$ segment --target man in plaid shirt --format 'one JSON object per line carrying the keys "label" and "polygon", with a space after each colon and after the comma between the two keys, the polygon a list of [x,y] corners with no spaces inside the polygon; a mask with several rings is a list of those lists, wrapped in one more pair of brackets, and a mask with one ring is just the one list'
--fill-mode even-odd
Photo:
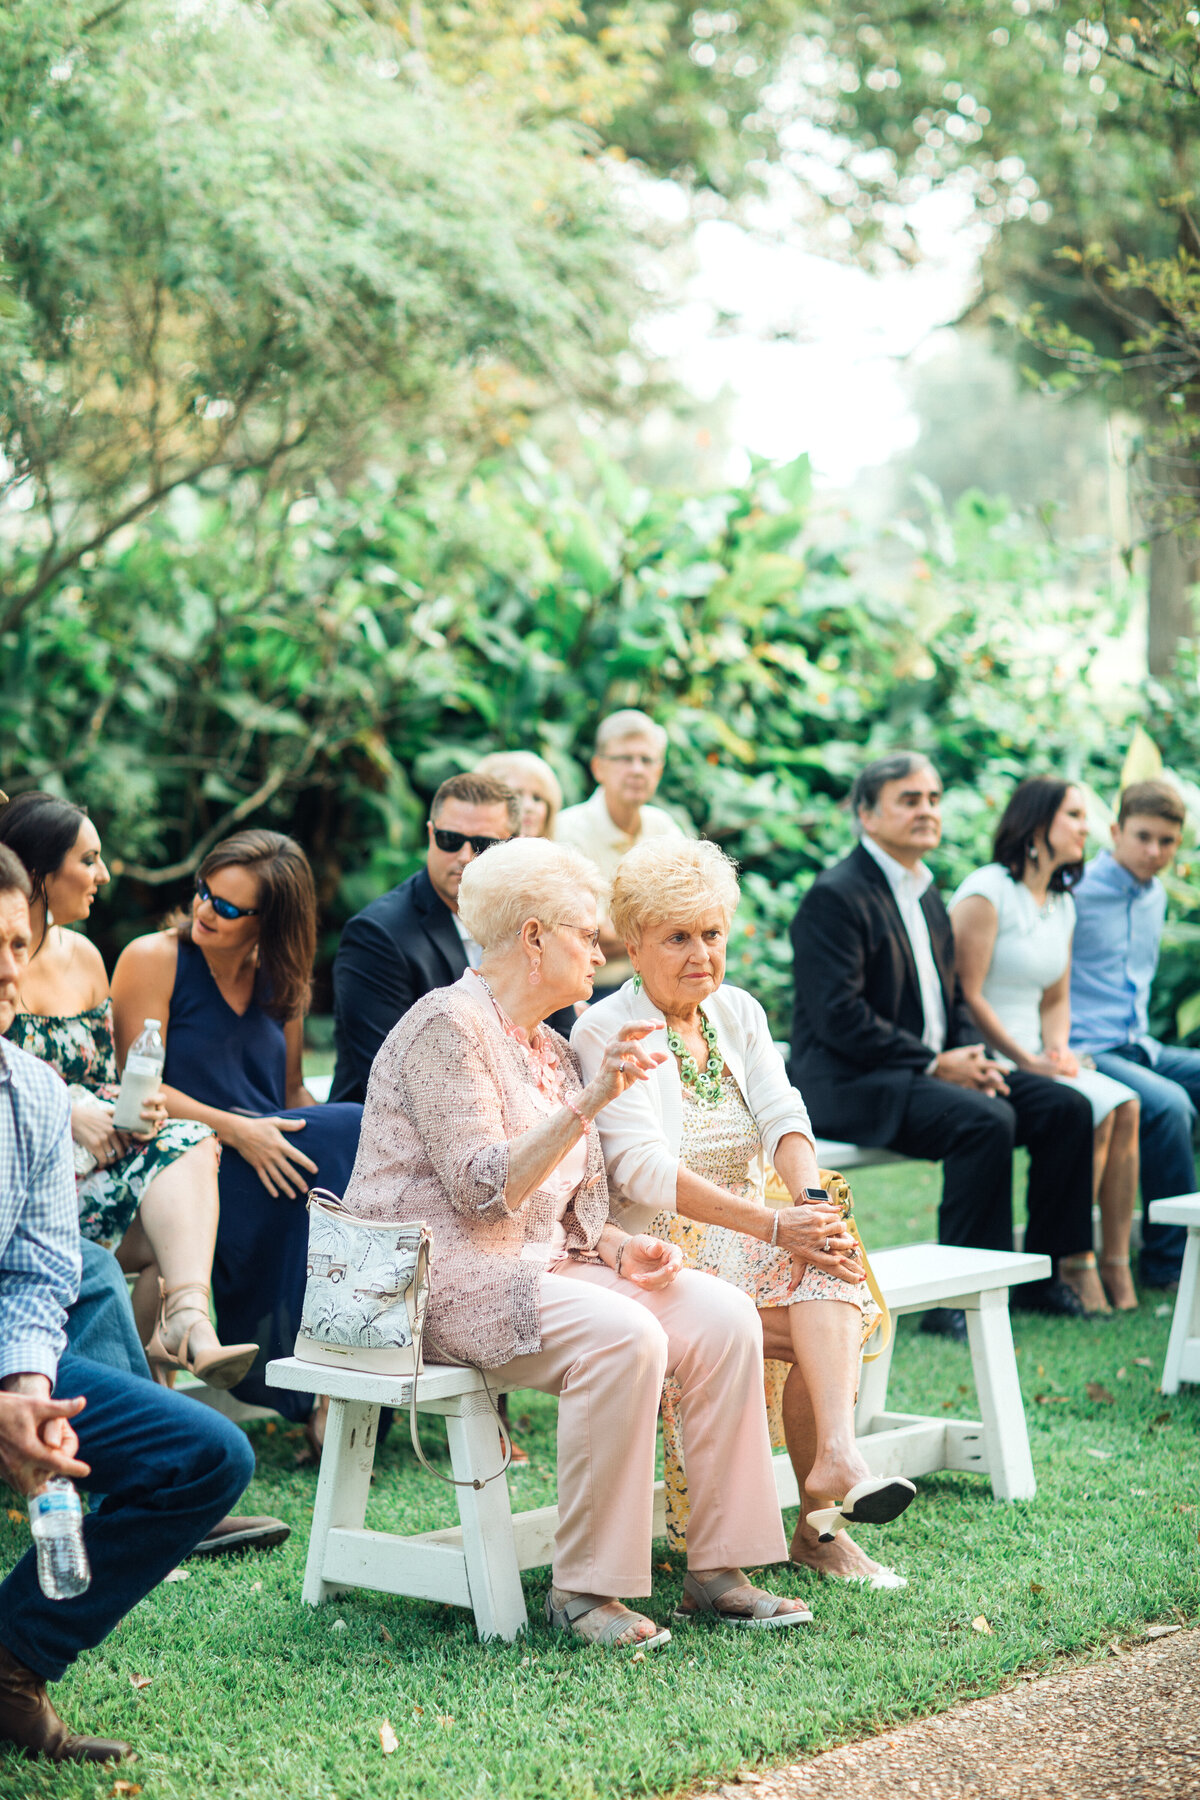
{"label": "man in plaid shirt", "polygon": [[0,1742],[57,1761],[109,1762],[132,1754],[123,1742],[74,1734],[59,1718],[47,1695],[46,1682],[59,1679],[81,1650],[98,1645],[127,1612],[204,1537],[248,1484],[255,1464],[247,1438],[224,1418],[154,1384],[74,1354],[66,1346],[65,1318],[79,1283],[80,1253],[67,1089],[52,1070],[3,1039],[16,1011],[20,976],[30,951],[29,880],[12,852],[0,845],[0,1473],[20,1495],[36,1493],[52,1475],[62,1475],[105,1494],[104,1504],[86,1517],[84,1533],[92,1570],[91,1587],[71,1600],[49,1601],[41,1592],[31,1548],[0,1586]]}

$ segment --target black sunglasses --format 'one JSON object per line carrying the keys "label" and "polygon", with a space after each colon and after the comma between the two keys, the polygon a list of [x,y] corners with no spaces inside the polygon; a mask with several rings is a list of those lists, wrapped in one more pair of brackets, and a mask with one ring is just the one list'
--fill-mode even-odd
{"label": "black sunglasses", "polygon": [[197,876],[195,883],[195,891],[201,901],[209,903],[218,916],[227,921],[231,921],[248,916],[258,915],[260,908],[240,908],[227,899],[213,895],[206,882]]}
{"label": "black sunglasses", "polygon": [[432,826],[434,843],[443,853],[454,854],[459,852],[464,844],[469,842],[473,852],[477,856],[496,844],[507,840],[486,836],[475,836],[449,830],[442,829]]}

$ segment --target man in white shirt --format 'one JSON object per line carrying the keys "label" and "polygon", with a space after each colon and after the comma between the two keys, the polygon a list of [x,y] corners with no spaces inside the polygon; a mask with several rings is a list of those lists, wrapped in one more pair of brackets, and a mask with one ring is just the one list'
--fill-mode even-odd
{"label": "man in white shirt", "polygon": [[[863,769],[850,796],[861,843],[845,860],[816,878],[794,920],[795,1002],[790,1070],[820,1134],[944,1163],[938,1237],[945,1243],[1012,1249],[1012,1150],[1016,1143],[1030,1148],[1027,1248],[1057,1259],[1085,1252],[1091,1245],[1092,1113],[1085,1097],[1047,1077],[1001,1068],[988,1056],[957,981],[951,924],[922,857],[940,843],[942,786],[926,758],[901,751]],[[1083,1308],[1057,1273],[1049,1282],[1018,1289],[1013,1303],[1076,1317]],[[960,1333],[959,1320],[928,1314],[926,1327]]]}
{"label": "man in white shirt", "polygon": [[[639,842],[657,838],[681,838],[688,835],[668,812],[650,804],[662,777],[667,741],[665,729],[640,710],[628,709],[607,716],[599,726],[590,770],[599,785],[587,802],[565,809],[556,820],[555,841],[573,847],[594,861],[611,883],[624,856]],[[623,944],[617,937],[607,916],[600,921],[600,944],[606,958],[602,984],[595,987],[592,999],[598,1000],[617,989],[634,974]]]}

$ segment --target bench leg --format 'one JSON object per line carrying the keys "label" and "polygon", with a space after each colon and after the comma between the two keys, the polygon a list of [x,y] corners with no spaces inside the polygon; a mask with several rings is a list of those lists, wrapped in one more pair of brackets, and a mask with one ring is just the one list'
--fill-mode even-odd
{"label": "bench leg", "polygon": [[1007,1289],[985,1292],[965,1302],[967,1328],[994,1496],[1004,1500],[1032,1499],[1037,1493],[1011,1330]]}
{"label": "bench leg", "polygon": [[[893,1320],[893,1336],[886,1348],[874,1361],[862,1363],[858,1396],[855,1413],[855,1428],[858,1436],[869,1432],[873,1418],[887,1411],[887,1396],[891,1365],[895,1344],[895,1320]],[[867,1349],[873,1348],[870,1340]]]}
{"label": "bench leg", "polygon": [[1182,1377],[1181,1372],[1188,1341],[1200,1337],[1200,1231],[1189,1227],[1160,1388],[1165,1396],[1178,1392]]}
{"label": "bench leg", "polygon": [[[468,1582],[477,1631],[481,1639],[496,1637],[512,1642],[528,1624],[516,1548],[506,1475],[501,1475],[477,1490],[469,1486],[456,1488]],[[495,1476],[501,1460],[500,1438],[495,1414],[485,1393],[464,1395],[456,1411],[445,1414],[453,1475],[460,1481]]]}
{"label": "bench leg", "polygon": [[318,1480],[302,1596],[303,1602],[315,1606],[341,1590],[339,1586],[323,1580],[327,1534],[334,1528],[362,1529],[364,1521],[376,1446],[379,1406],[335,1399],[330,1404]]}

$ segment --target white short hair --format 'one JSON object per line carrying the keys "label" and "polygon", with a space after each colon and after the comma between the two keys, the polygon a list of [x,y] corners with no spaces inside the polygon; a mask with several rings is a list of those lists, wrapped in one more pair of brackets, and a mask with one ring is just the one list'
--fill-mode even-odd
{"label": "white short hair", "polygon": [[638,945],[650,924],[670,922],[689,925],[714,906],[721,908],[727,930],[741,898],[735,862],[715,844],[707,840],[654,839],[638,844],[622,858],[613,884],[610,911],[615,931],[624,942]]}
{"label": "white short hair", "polygon": [[635,709],[625,709],[609,715],[601,721],[597,729],[594,753],[602,756],[610,745],[621,740],[637,736],[649,737],[657,746],[660,756],[665,756],[668,740],[666,729],[642,711]]}
{"label": "white short hair", "polygon": [[461,920],[486,953],[514,941],[529,918],[551,929],[565,923],[582,923],[578,915],[585,900],[594,900],[599,908],[607,899],[607,884],[597,867],[577,850],[539,838],[516,838],[495,844],[471,861],[462,874],[458,900]]}

